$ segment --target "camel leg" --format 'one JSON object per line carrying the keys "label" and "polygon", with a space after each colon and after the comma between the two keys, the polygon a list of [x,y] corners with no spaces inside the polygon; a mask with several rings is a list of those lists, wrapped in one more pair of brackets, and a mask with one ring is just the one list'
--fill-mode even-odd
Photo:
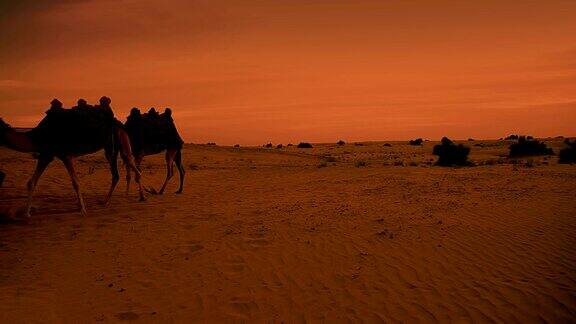
{"label": "camel leg", "polygon": [[168,182],[172,177],[173,175],[173,171],[174,161],[177,151],[170,149],[169,148],[166,152],[166,163],[167,173],[166,178],[159,192],[159,194],[163,194]]}
{"label": "camel leg", "polygon": [[28,196],[27,203],[25,211],[25,216],[30,218],[30,212],[32,204],[32,198],[37,184],[39,179],[48,166],[51,162],[53,158],[47,158],[39,157],[34,173],[27,183]]}
{"label": "camel leg", "polygon": [[112,176],[112,180],[110,188],[105,198],[104,202],[104,206],[108,207],[110,203],[112,195],[118,182],[119,182],[119,174],[118,167],[117,163],[118,151],[109,150],[111,151],[106,151],[106,157],[108,161],[110,169]]}
{"label": "camel leg", "polygon": [[132,168],[134,169],[135,175],[135,180],[138,184],[139,190],[140,201],[145,201],[144,192],[143,185],[142,187],[141,180],[141,171],[140,166],[143,160],[143,156],[138,156],[136,162],[132,161]]}
{"label": "camel leg", "polygon": [[80,210],[83,216],[86,216],[87,214],[80,186],[74,167],[74,158],[69,156],[63,159],[64,164],[67,170],[72,181],[72,184],[77,195],[80,206]]}
{"label": "camel leg", "polygon": [[129,166],[126,162],[125,166],[126,170],[126,195],[128,195],[130,190],[131,175],[131,171],[130,164]]}
{"label": "camel leg", "polygon": [[139,189],[139,193],[140,201],[145,201],[144,191],[143,187],[141,183],[141,172],[139,168],[139,166],[142,161],[142,157],[139,157],[137,165],[132,157],[132,156],[129,156],[125,157],[125,162],[132,171],[134,171],[135,176],[135,180],[137,184]]}
{"label": "camel leg", "polygon": [[175,163],[178,169],[180,178],[180,183],[178,191],[175,193],[177,193],[179,194],[183,192],[184,179],[185,175],[185,170],[182,164],[181,151],[182,150],[178,150],[175,157]]}
{"label": "camel leg", "polygon": [[[126,158],[124,158],[125,165],[126,171],[126,181],[127,185],[126,190],[126,195],[130,194],[129,193],[131,179],[132,165],[128,162]],[[143,155],[139,155],[135,157],[135,164],[139,171],[140,170],[140,166],[143,160]]]}

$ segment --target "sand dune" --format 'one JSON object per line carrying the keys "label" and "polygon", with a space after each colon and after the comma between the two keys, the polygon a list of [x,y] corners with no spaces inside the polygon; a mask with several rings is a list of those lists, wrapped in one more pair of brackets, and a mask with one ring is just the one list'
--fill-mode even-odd
{"label": "sand dune", "polygon": [[[507,142],[483,141],[485,147],[473,147],[471,159],[482,166],[462,168],[431,167],[431,141],[419,148],[393,142],[391,148],[375,142],[359,146],[316,145],[314,149],[285,149],[239,148],[187,145],[183,152],[188,173],[184,194],[176,196],[177,180],[173,179],[166,196],[148,196],[147,202],[138,202],[136,190],[126,196],[121,183],[109,209],[99,206],[110,181],[102,153],[80,159],[79,166],[89,217],[80,217],[71,184],[61,163],[54,163],[39,182],[32,219],[0,225],[0,323],[35,322],[137,321],[184,322],[315,322],[572,322],[576,320],[576,200],[576,167],[556,164],[556,157],[515,161],[504,160]],[[0,212],[6,217],[15,216],[25,200],[25,184],[35,161],[28,155],[0,149],[0,168],[8,174],[4,187],[0,189]],[[159,187],[164,177],[163,156],[148,157],[144,164],[144,182]],[[562,145],[560,139],[548,143],[556,149]],[[365,161],[366,167],[356,167],[358,161]]]}

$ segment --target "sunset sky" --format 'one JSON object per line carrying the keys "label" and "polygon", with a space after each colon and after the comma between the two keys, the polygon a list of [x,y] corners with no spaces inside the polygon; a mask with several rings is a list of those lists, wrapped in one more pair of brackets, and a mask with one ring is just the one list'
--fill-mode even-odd
{"label": "sunset sky", "polygon": [[456,138],[498,138],[514,132],[539,136],[576,135],[576,0],[382,0],[378,1],[358,0],[211,0],[189,1],[114,0],[58,1],[0,1],[0,116],[15,126],[34,126],[42,117],[52,98],[58,98],[71,107],[80,96],[94,103],[102,94],[111,97],[116,116],[123,121],[131,107],[172,107],[179,131],[187,142],[249,145],[306,141],[319,142],[408,139],[418,137],[437,139],[444,135]]}

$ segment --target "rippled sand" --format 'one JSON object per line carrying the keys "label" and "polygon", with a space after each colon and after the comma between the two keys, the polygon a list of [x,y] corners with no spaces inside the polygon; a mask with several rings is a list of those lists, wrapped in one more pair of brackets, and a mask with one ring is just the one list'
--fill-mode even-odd
{"label": "rippled sand", "polygon": [[[164,196],[149,195],[147,202],[138,202],[135,188],[127,197],[121,181],[110,208],[99,206],[110,180],[102,152],[82,159],[78,164],[89,214],[85,219],[79,215],[73,190],[61,162],[55,162],[40,181],[31,220],[0,224],[0,323],[40,321],[71,322],[132,320],[170,322],[200,321],[205,322],[253,321],[292,322],[316,321],[419,322],[571,322],[576,320],[576,166],[558,165],[555,157],[511,161],[504,159],[507,142],[469,142],[476,167],[442,168],[430,166],[432,142],[418,148],[391,141],[392,148],[375,142],[359,146],[316,145],[314,149],[285,149],[239,148],[187,145],[183,153],[188,176],[183,195],[176,195],[176,176]],[[32,156],[0,149],[0,168],[8,174],[0,195],[0,211],[5,219],[16,215],[25,201],[25,184],[33,168]],[[145,159],[144,183],[158,187],[164,178],[163,155]],[[558,151],[561,140],[547,142]]]}

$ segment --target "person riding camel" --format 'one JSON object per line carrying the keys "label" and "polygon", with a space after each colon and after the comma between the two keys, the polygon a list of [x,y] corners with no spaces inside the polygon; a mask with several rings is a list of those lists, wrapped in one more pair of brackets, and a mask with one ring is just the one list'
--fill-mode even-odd
{"label": "person riding camel", "polygon": [[157,111],[156,111],[154,107],[150,108],[148,112],[148,116],[151,118],[157,118],[159,115]]}
{"label": "person riding camel", "polygon": [[50,103],[51,105],[48,111],[45,112],[47,113],[52,112],[60,110],[64,109],[63,108],[63,104],[57,99],[53,99]]}
{"label": "person riding camel", "polygon": [[81,98],[82,99],[78,99],[77,104],[76,106],[72,107],[72,109],[86,109],[93,108],[93,106],[89,105],[86,100]]}
{"label": "person riding camel", "polygon": [[107,115],[111,118],[115,117],[114,116],[114,114],[110,105],[111,101],[110,97],[102,96],[99,101],[99,106],[98,104],[95,108],[101,109],[101,110],[105,111]]}

